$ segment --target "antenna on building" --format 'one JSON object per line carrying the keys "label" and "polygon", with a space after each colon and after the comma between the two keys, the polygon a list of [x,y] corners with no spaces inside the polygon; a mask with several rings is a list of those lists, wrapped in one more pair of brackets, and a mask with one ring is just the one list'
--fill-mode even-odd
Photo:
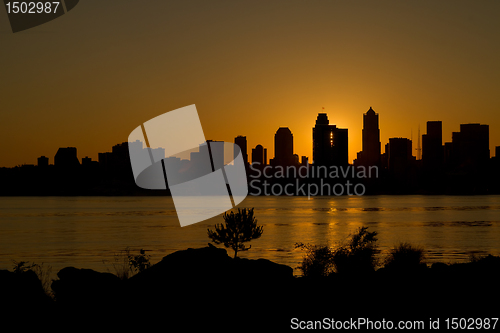
{"label": "antenna on building", "polygon": [[422,151],[421,144],[420,125],[418,127],[418,134],[417,149],[416,147],[417,153],[417,160],[421,160],[421,155]]}

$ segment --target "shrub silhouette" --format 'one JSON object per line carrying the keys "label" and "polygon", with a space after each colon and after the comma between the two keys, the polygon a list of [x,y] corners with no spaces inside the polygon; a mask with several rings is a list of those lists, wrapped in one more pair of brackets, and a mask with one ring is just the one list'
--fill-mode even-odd
{"label": "shrub silhouette", "polygon": [[52,268],[51,266],[45,266],[43,262],[41,265],[34,263],[30,264],[26,261],[18,261],[12,260],[13,264],[13,272],[17,274],[21,274],[25,273],[29,271],[33,271],[39,279],[43,289],[46,295],[52,298],[53,294],[50,286],[52,282],[51,276]]}
{"label": "shrub silhouette", "polygon": [[301,263],[297,268],[301,271],[303,276],[312,277],[329,276],[333,271],[333,260],[332,260],[334,253],[330,247],[326,246],[322,246],[299,243],[295,243],[295,247],[305,250],[306,254],[303,259]]}
{"label": "shrub silhouette", "polygon": [[298,267],[302,272],[304,276],[325,276],[329,275],[333,272],[344,274],[351,274],[373,272],[377,264],[376,255],[379,251],[377,245],[377,232],[368,232],[366,227],[361,227],[354,233],[342,244],[337,247],[332,249],[326,246],[305,245],[301,243],[296,244],[296,247],[304,249],[307,251],[302,263]]}
{"label": "shrub silhouette", "polygon": [[138,255],[128,255],[129,264],[131,270],[136,270],[140,272],[142,272],[151,266],[150,261],[151,256],[145,254],[146,250],[140,249],[140,254]]}
{"label": "shrub silhouette", "polygon": [[406,242],[402,242],[392,248],[387,256],[384,261],[384,267],[390,269],[407,270],[411,270],[416,269],[424,265],[424,250],[422,247],[416,246]]}
{"label": "shrub silhouette", "polygon": [[[138,255],[132,255],[130,247],[126,247],[126,248],[118,253],[114,253],[114,261],[112,264],[116,276],[123,280],[127,280],[131,276],[138,272],[142,272],[151,266],[150,260],[151,256],[150,255],[146,255],[145,250],[141,249],[140,250]],[[103,260],[104,264],[108,260]]]}
{"label": "shrub silhouette", "polygon": [[337,273],[351,274],[352,273],[364,273],[374,271],[377,264],[376,255],[379,251],[376,243],[377,241],[377,232],[368,232],[366,227],[359,227],[355,233],[351,235],[345,243],[337,248],[334,252],[333,259],[334,266]]}
{"label": "shrub silhouette", "polygon": [[251,248],[251,246],[246,247],[244,243],[260,237],[263,232],[263,226],[257,226],[257,220],[254,216],[254,208],[249,209],[245,208],[243,209],[238,209],[237,213],[232,212],[228,213],[224,213],[223,218],[225,220],[225,224],[219,224],[215,225],[215,231],[207,229],[209,238],[216,244],[222,244],[227,248],[232,248],[234,251],[234,258],[236,258],[238,251],[245,251]]}

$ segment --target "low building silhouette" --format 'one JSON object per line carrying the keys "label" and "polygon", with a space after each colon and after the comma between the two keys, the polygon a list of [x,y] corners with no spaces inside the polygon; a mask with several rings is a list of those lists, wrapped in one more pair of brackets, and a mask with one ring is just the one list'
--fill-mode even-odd
{"label": "low building silhouette", "polygon": [[41,168],[45,168],[48,167],[49,163],[49,158],[45,156],[40,156],[37,160],[37,166]]}
{"label": "low building silhouette", "polygon": [[77,156],[77,148],[75,147],[68,147],[64,148],[59,148],[54,158],[54,165],[58,168],[72,168],[77,167],[81,164],[80,163]]}

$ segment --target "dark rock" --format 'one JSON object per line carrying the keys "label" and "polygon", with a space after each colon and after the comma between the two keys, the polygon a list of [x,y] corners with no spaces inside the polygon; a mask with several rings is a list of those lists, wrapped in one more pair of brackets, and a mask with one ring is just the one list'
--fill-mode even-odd
{"label": "dark rock", "polygon": [[127,282],[130,287],[141,286],[145,288],[157,288],[161,291],[165,287],[170,288],[169,283],[185,285],[192,282],[198,284],[210,283],[218,281],[232,282],[237,283],[242,280],[251,280],[255,282],[262,281],[268,282],[273,281],[278,281],[282,282],[293,277],[293,269],[288,266],[275,263],[265,259],[252,260],[239,258],[233,259],[228,256],[226,250],[211,246],[195,249],[191,248],[175,252],[166,256],[159,262],[148,269],[130,278]]}
{"label": "dark rock", "polygon": [[240,258],[236,258],[232,263],[232,265],[239,276],[243,276],[254,281],[264,281],[267,283],[274,281],[285,281],[293,277],[293,269],[286,265],[278,264],[266,259],[259,259],[253,260]]}
{"label": "dark rock", "polygon": [[5,270],[0,270],[0,299],[3,306],[7,306],[11,308],[42,307],[52,304],[51,298],[46,294],[36,273],[30,270],[23,272],[16,273]]}
{"label": "dark rock", "polygon": [[450,267],[447,264],[439,262],[436,262],[431,265],[431,270],[432,268],[433,272],[444,272]]}
{"label": "dark rock", "polygon": [[88,269],[80,269],[73,267],[67,267],[60,270],[57,274],[59,280],[53,281],[52,286],[57,303],[65,306],[67,305],[72,306],[97,308],[112,304],[118,303],[122,293],[122,281],[116,276],[110,273],[103,273]]}
{"label": "dark rock", "polygon": [[[230,327],[241,321],[253,320],[255,324],[276,316],[276,305],[284,303],[282,296],[290,294],[290,290],[286,288],[287,283],[293,280],[293,268],[262,259],[254,260],[228,257],[226,250],[210,246],[204,248],[190,249],[174,252],[146,270],[134,276],[127,281],[127,296],[133,304],[140,304],[141,309],[148,313],[154,313],[160,316],[168,312],[171,324],[188,322],[190,328],[197,327],[206,329],[212,325],[217,328]],[[191,318],[198,318],[194,322]]]}
{"label": "dark rock", "polygon": [[128,280],[129,285],[135,285],[144,284],[150,286],[153,284],[160,284],[169,281],[173,282],[184,283],[190,280],[196,280],[201,282],[205,278],[214,278],[220,276],[222,271],[230,264],[231,258],[227,255],[227,251],[213,246],[195,249],[190,248],[186,250],[177,251],[164,257],[161,261],[144,271],[137,274]]}

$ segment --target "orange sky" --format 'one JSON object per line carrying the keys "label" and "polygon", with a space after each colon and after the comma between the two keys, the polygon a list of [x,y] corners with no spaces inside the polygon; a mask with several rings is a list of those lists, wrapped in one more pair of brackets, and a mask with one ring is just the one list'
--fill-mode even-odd
{"label": "orange sky", "polygon": [[79,158],[87,156],[97,159],[97,152],[110,151],[113,145],[127,140],[129,133],[141,123],[165,112],[196,103],[206,139],[233,141],[236,135],[247,135],[249,149],[261,143],[268,149],[268,157],[274,157],[274,134],[280,125],[289,127],[294,135],[294,153],[312,158],[312,129],[318,112],[324,107],[332,124],[349,129],[349,157],[351,161],[361,149],[362,114],[371,106],[380,116],[382,147],[393,137],[413,137],[415,149],[418,125],[424,135],[427,120],[443,120],[443,141],[451,141],[451,131],[458,131],[461,123],[477,122],[490,125],[490,151],[500,144],[500,63],[498,59],[500,48],[500,3],[496,1],[429,1],[251,0],[177,1],[85,0],[67,14],[47,24],[15,34],[11,32],[4,8],[0,9],[0,166],[13,166],[26,163],[33,164],[40,155],[48,155],[51,164],[58,147],[76,146]]}

